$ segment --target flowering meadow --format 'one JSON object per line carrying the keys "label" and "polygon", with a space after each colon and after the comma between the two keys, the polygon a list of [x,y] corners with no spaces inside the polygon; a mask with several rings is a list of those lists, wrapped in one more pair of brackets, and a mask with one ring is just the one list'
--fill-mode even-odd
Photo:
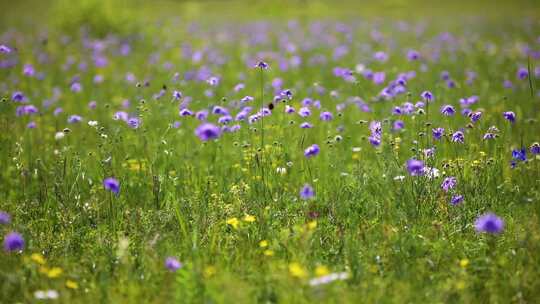
{"label": "flowering meadow", "polygon": [[491,8],[487,1],[427,7],[420,1],[383,1],[369,4],[322,1],[227,2],[59,0],[13,4],[0,13],[0,217],[0,303],[539,303],[540,297],[540,6],[535,1],[493,2]]}

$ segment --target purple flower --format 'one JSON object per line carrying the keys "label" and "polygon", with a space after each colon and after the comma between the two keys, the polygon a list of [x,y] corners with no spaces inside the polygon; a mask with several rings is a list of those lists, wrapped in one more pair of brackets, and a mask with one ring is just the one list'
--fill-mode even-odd
{"label": "purple flower", "polygon": [[419,59],[420,57],[420,55],[418,51],[414,50],[409,50],[407,53],[407,59],[410,61],[414,61]]}
{"label": "purple flower", "polygon": [[434,139],[436,140],[440,140],[444,134],[445,130],[444,128],[434,128],[436,129],[432,129],[432,134]]}
{"label": "purple flower", "polygon": [[71,91],[77,93],[81,91],[82,91],[82,85],[80,83],[76,82],[74,82],[73,84],[72,82],[71,88],[70,86]]}
{"label": "purple flower", "polygon": [[180,91],[174,90],[173,93],[173,98],[176,100],[178,100],[182,98],[182,93]]}
{"label": "purple flower", "polygon": [[131,128],[135,129],[139,128],[140,124],[140,119],[136,117],[133,117],[128,119],[127,123]]}
{"label": "purple flower", "polygon": [[198,120],[203,121],[207,120],[207,119],[209,112],[208,110],[201,110],[197,112],[196,111],[195,116]]}
{"label": "purple flower", "polygon": [[17,102],[22,102],[25,98],[25,97],[23,93],[19,91],[15,91],[12,95],[12,101]]}
{"label": "purple flower", "polygon": [[233,120],[232,116],[228,115],[225,115],[223,116],[218,119],[218,123],[223,124],[227,124],[233,121]]}
{"label": "purple flower", "polygon": [[165,266],[168,270],[172,272],[176,272],[178,269],[182,268],[183,264],[180,262],[174,257],[167,257],[165,261]]}
{"label": "purple flower", "polygon": [[375,146],[373,147],[377,147],[381,144],[381,140],[380,137],[376,136],[370,136],[368,139],[371,145]]}
{"label": "purple flower", "polygon": [[11,220],[11,216],[6,212],[2,211],[0,211],[0,224],[4,224],[5,225],[10,224]]}
{"label": "purple flower", "polygon": [[320,150],[319,146],[316,144],[314,144],[305,149],[304,153],[305,157],[310,158],[319,154]]}
{"label": "purple flower", "polygon": [[394,120],[393,126],[393,130],[396,131],[403,129],[404,127],[405,126],[403,121],[401,120],[396,120],[395,122]]}
{"label": "purple flower", "polygon": [[424,169],[424,162],[420,160],[414,159],[409,159],[406,164],[407,170],[411,176],[419,176],[424,175],[425,170]]}
{"label": "purple flower", "polygon": [[526,149],[524,148],[520,149],[516,149],[512,150],[512,159],[519,161],[526,161],[527,158],[526,153]]}
{"label": "purple flower", "polygon": [[21,234],[20,234],[16,232],[9,232],[4,238],[4,249],[6,252],[19,251],[23,250],[24,246],[25,246],[25,242]]}
{"label": "purple flower", "polygon": [[114,194],[118,195],[120,191],[120,184],[118,180],[112,177],[109,177],[104,179],[103,184],[104,188],[109,191],[113,192]]}
{"label": "purple flower", "polygon": [[433,94],[429,91],[425,91],[421,93],[421,97],[427,102],[429,102],[433,100],[434,98]]}
{"label": "purple flower", "polygon": [[441,107],[441,113],[446,116],[451,116],[455,114],[455,110],[453,106],[449,105],[445,105]]}
{"label": "purple flower", "polygon": [[486,213],[477,218],[475,222],[475,230],[479,233],[499,234],[503,231],[504,227],[504,221],[493,213]]}
{"label": "purple flower", "polygon": [[259,61],[255,66],[255,68],[268,69],[269,67],[269,66],[266,62],[262,61]]}
{"label": "purple flower", "polygon": [[461,204],[463,201],[463,197],[464,199],[463,195],[454,195],[451,199],[451,204],[455,206],[456,205]]}
{"label": "purple flower", "polygon": [[495,139],[497,135],[493,133],[489,132],[488,132],[484,134],[483,139],[484,140],[488,140]]}
{"label": "purple flower", "polygon": [[0,53],[4,54],[8,54],[11,53],[12,50],[7,46],[5,45],[0,45]]}
{"label": "purple flower", "polygon": [[456,132],[452,134],[451,139],[452,142],[463,143],[464,143],[464,133],[461,131],[456,131]]}
{"label": "purple flower", "polygon": [[70,117],[69,115],[67,122],[71,124],[78,123],[81,121],[82,121],[82,117],[78,115],[71,115]]}
{"label": "purple flower", "polygon": [[323,121],[329,121],[333,119],[333,114],[331,112],[325,111],[320,114],[320,119]]}
{"label": "purple flower", "polygon": [[192,111],[188,110],[190,109],[185,108],[183,109],[182,109],[179,111],[179,115],[182,116],[191,116],[193,115]]}
{"label": "purple flower", "polygon": [[300,195],[301,199],[306,200],[312,199],[315,195],[314,189],[310,186],[310,185],[306,184],[301,188],[300,193]]}
{"label": "purple flower", "polygon": [[478,122],[476,121],[480,120],[481,116],[482,116],[482,112],[480,111],[475,111],[477,112],[473,112],[468,114],[472,122]]}
{"label": "purple flower", "polygon": [[308,129],[313,127],[313,125],[308,122],[304,122],[300,124],[300,128],[304,129]]}
{"label": "purple flower", "polygon": [[446,177],[443,181],[441,185],[441,188],[446,192],[447,192],[455,187],[457,183],[457,179],[455,177],[449,176],[451,177]]}
{"label": "purple flower", "polygon": [[28,123],[27,126],[28,129],[35,129],[37,126],[38,125],[34,122],[32,121]]}
{"label": "purple flower", "polygon": [[527,79],[527,78],[529,75],[528,70],[525,68],[522,67],[518,69],[517,73],[517,77],[522,80]]}
{"label": "purple flower", "polygon": [[209,123],[203,123],[196,128],[195,131],[196,136],[202,141],[206,141],[218,138],[221,134],[221,129],[217,126],[213,124]]}
{"label": "purple flower", "polygon": [[303,107],[299,109],[298,114],[302,117],[307,117],[311,115],[311,111],[307,107]]}
{"label": "purple flower", "polygon": [[536,155],[540,154],[540,143],[536,142],[534,143],[530,146],[530,150],[531,154],[535,154]]}
{"label": "purple flower", "polygon": [[511,111],[506,111],[508,112],[504,112],[503,115],[504,118],[512,123],[514,123],[516,119],[516,117],[515,113]]}

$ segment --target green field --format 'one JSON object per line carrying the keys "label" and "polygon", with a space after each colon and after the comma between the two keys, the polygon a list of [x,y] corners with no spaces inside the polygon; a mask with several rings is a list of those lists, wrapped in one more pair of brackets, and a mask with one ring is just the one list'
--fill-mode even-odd
{"label": "green field", "polygon": [[60,0],[0,2],[0,298],[0,303],[540,303],[540,4],[535,1],[461,1],[446,3],[423,1],[183,1]]}

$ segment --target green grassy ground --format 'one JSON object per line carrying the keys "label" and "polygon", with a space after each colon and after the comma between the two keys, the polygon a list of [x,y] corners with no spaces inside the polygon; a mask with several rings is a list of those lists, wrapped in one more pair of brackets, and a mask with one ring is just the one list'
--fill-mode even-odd
{"label": "green grassy ground", "polygon": [[[0,210],[11,215],[11,223],[0,224],[0,237],[16,230],[26,239],[23,251],[0,251],[0,303],[28,303],[50,301],[65,303],[534,303],[540,301],[540,157],[529,148],[540,140],[538,87],[539,39],[538,5],[534,1],[446,3],[441,6],[426,2],[386,1],[379,5],[353,2],[240,2],[86,2],[97,6],[23,2],[16,4],[1,3],[5,17],[1,20],[0,43],[13,48],[12,54],[0,54],[0,61],[16,59],[14,67],[0,69]],[[218,140],[201,141],[193,132],[202,123],[194,117],[178,116],[181,103],[194,112],[219,106],[226,107],[233,117],[240,111],[239,100],[246,95],[253,96],[251,115],[273,101],[275,77],[294,93],[291,101],[274,101],[272,114],[251,124],[241,120],[238,132],[223,132]],[[494,212],[506,223],[501,234],[475,232],[475,219],[487,212]],[[417,75],[407,80],[404,93],[386,101],[377,98],[385,85],[410,70]],[[439,170],[440,177],[410,176],[405,162],[414,157]],[[392,109],[407,102],[417,103],[426,89],[434,94],[435,100],[407,115],[393,115]],[[204,66],[221,79],[217,86],[184,78],[186,72],[201,70]],[[320,101],[321,109],[311,105],[312,115],[306,118],[285,113],[286,104],[298,110],[306,97]],[[460,99],[475,95],[479,98],[470,108],[483,114],[477,123],[461,113]],[[356,69],[358,64],[386,73],[384,84],[375,84]],[[369,124],[374,121],[382,122],[381,146],[371,146]],[[103,179],[113,176],[121,183],[118,196],[104,188]],[[141,123],[136,129],[112,116],[122,110]],[[351,82],[333,75],[335,66],[351,69],[356,80]],[[526,148],[528,158],[512,167],[512,150]],[[445,176],[457,178],[457,185],[447,193],[440,188]],[[166,257],[176,257],[183,265],[175,272],[164,266]],[[314,187],[314,198],[305,200],[298,193],[306,183]],[[17,116],[17,107],[33,104],[39,113]],[[40,300],[36,291],[56,290],[58,299]],[[303,151],[312,144],[320,145],[320,154],[306,159]],[[271,68],[262,71],[246,63],[251,60],[266,60]],[[463,144],[451,142],[451,134],[461,129],[466,136]],[[457,112],[453,117],[440,114],[442,105],[453,105]],[[432,138],[432,128],[444,127],[447,135],[440,140]],[[498,128],[496,140],[482,140],[491,125]],[[410,62],[405,55],[411,48],[419,51],[422,59]],[[327,284],[315,283],[333,273],[343,277]],[[372,59],[377,50],[390,55],[386,63]],[[446,70],[457,86],[450,88],[440,76]],[[26,103],[11,101],[14,91],[24,92]],[[23,75],[23,64],[33,64],[35,76]],[[325,110],[334,113],[332,121],[321,121],[319,114]],[[504,111],[516,112],[515,124],[503,119]],[[520,80],[516,75],[519,68],[527,68],[530,76]],[[465,200],[455,207],[449,200],[460,193]],[[334,57],[337,46],[347,45],[348,53]],[[118,54],[126,42],[132,47],[128,56]],[[69,115],[82,115],[80,123],[67,123]],[[435,147],[435,156],[426,158],[423,150]],[[395,120],[403,121],[404,129],[393,130]],[[79,93],[70,89],[73,82],[83,85]],[[218,115],[210,114],[207,119],[218,126]],[[178,101],[171,96],[176,89],[184,96]],[[298,127],[304,121],[314,125],[310,130]],[[303,62],[296,67],[290,61],[295,55]],[[477,77],[469,84],[467,72],[474,71]],[[246,87],[238,93],[232,89],[240,82]],[[503,88],[504,80],[512,80],[513,88]],[[360,110],[359,97],[371,111]],[[204,54],[199,61],[192,56],[196,50]],[[90,26],[91,33],[80,31],[80,25]],[[126,74],[133,73],[135,81],[126,81]],[[96,74],[104,78],[102,83],[95,83]],[[104,66],[95,63],[106,57]]]}

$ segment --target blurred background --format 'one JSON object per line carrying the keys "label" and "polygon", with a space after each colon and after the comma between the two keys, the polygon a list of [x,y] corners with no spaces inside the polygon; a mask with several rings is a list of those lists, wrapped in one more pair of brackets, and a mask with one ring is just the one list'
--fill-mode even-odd
{"label": "blurred background", "polygon": [[49,29],[53,27],[61,29],[65,32],[76,31],[83,25],[89,27],[92,33],[98,36],[113,32],[122,33],[145,30],[143,25],[162,20],[179,19],[183,21],[196,21],[203,24],[207,22],[238,20],[239,22],[260,19],[284,20],[288,19],[317,18],[347,19],[352,18],[397,18],[407,20],[430,19],[434,18],[447,20],[448,24],[461,22],[465,18],[495,18],[502,21],[533,17],[539,17],[540,0],[521,0],[509,1],[497,0],[445,1],[413,0],[354,1],[310,0],[275,0],[271,1],[239,0],[232,1],[220,0],[207,1],[163,0],[144,1],[140,0],[30,0],[10,1],[2,0],[0,4],[0,24],[2,32],[14,27],[18,29],[32,28]]}

